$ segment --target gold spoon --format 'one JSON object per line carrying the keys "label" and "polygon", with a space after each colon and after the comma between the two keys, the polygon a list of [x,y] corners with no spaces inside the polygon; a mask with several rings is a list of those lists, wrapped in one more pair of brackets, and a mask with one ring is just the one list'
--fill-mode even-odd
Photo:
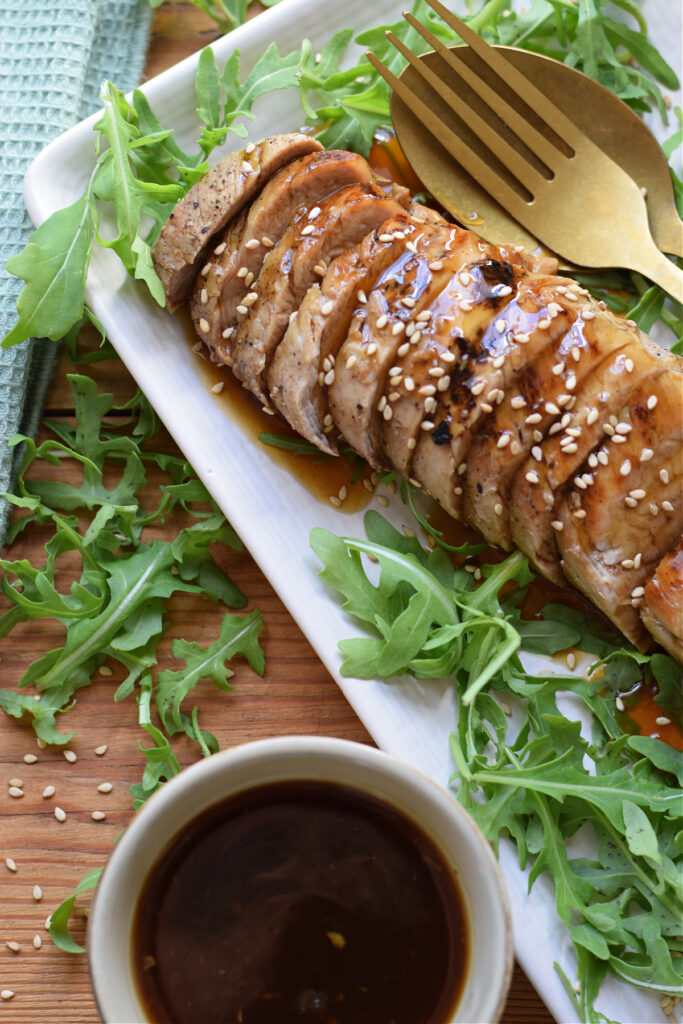
{"label": "gold spoon", "polygon": [[[504,52],[507,59],[569,117],[586,135],[627,172],[644,192],[651,232],[659,250],[683,257],[683,224],[677,212],[670,172],[662,150],[651,132],[630,108],[607,89],[584,74],[558,61],[531,52],[508,47],[496,47]],[[401,149],[418,177],[429,184],[429,190],[436,200],[461,223],[492,243],[521,245],[530,252],[539,248],[539,242],[516,221],[455,162],[394,93],[391,105],[393,124]],[[468,46],[456,46],[459,56],[470,65],[476,58]],[[422,58],[438,73],[438,54],[429,53]],[[495,79],[489,71],[489,83],[495,86]],[[486,78],[487,74],[478,68],[480,76]]]}

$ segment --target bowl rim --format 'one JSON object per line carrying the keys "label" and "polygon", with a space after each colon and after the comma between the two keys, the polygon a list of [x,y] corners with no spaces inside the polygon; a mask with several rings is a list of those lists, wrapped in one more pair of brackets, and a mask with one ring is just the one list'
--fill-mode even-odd
{"label": "bowl rim", "polygon": [[[369,771],[369,781],[336,780],[342,785],[368,792],[393,807],[427,833],[455,870],[472,934],[474,924],[471,897],[463,883],[466,876],[439,838],[412,808],[422,797],[444,821],[448,820],[469,842],[478,844],[477,856],[488,862],[485,876],[493,905],[499,905],[501,922],[498,978],[492,978],[488,996],[497,991],[495,1003],[489,998],[486,1024],[496,1024],[502,1015],[512,976],[514,957],[511,914],[504,878],[490,845],[476,823],[448,790],[414,766],[369,744],[332,737],[297,735],[261,739],[240,743],[192,764],[164,784],[142,806],[120,836],[107,861],[94,894],[87,926],[86,947],[90,983],[101,1020],[106,1022],[119,1020],[108,1004],[111,996],[105,981],[111,970],[112,944],[108,927],[108,908],[118,900],[117,892],[125,871],[150,835],[164,834],[174,805],[195,791],[198,797],[191,810],[177,818],[170,833],[157,842],[150,862],[139,874],[133,905],[153,864],[186,825],[211,807],[239,793],[277,781],[275,777],[253,780],[245,769],[282,763],[277,782],[319,778],[286,765],[299,757],[313,763],[344,764]],[[411,793],[410,806],[400,806],[397,799],[376,788],[393,780]],[[224,794],[201,795],[211,783],[231,774],[235,777]],[[334,779],[323,774],[321,781],[331,783]]]}

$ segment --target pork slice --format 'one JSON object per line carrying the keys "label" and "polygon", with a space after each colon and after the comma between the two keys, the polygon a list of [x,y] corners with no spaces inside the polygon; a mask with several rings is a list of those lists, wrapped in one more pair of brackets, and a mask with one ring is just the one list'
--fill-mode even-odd
{"label": "pork slice", "polygon": [[443,285],[442,272],[434,273],[428,265],[445,253],[447,245],[459,236],[460,228],[443,224],[423,223],[411,237],[400,256],[383,274],[368,296],[368,301],[354,316],[346,338],[338,352],[333,379],[328,388],[329,409],[334,425],[354,449],[377,469],[386,465],[381,442],[381,426],[385,404],[379,407],[388,373],[395,359],[398,348],[405,343],[405,330]]}
{"label": "pork slice", "polygon": [[213,236],[223,229],[230,219],[240,212],[274,174],[287,163],[297,158],[323,148],[313,137],[298,133],[277,135],[230,155],[211,168],[203,178],[192,187],[171,213],[159,236],[152,252],[154,267],[164,287],[169,310],[173,311],[187,299],[198,268],[204,261]]}
{"label": "pork slice", "polygon": [[[390,414],[385,416],[382,431],[384,448],[390,462],[405,475],[409,475],[420,431],[429,432],[440,395],[449,390],[453,380],[458,378],[467,362],[465,338],[479,336],[493,316],[506,305],[513,290],[508,284],[490,286],[479,271],[482,263],[500,253],[471,232],[459,229],[449,242],[449,249],[429,267],[441,278],[441,287],[430,306],[421,310],[407,328],[409,336],[397,352],[396,364],[391,367],[385,393]],[[505,270],[506,281],[514,281],[515,272]]]}
{"label": "pork slice", "polygon": [[[298,208],[303,205],[309,207],[309,214],[315,212],[316,203],[348,184],[368,184],[375,178],[372,169],[363,156],[342,150],[315,151],[289,163],[272,177],[251,205],[241,232],[237,237],[228,240],[223,260],[212,260],[208,276],[197,280],[193,291],[191,313],[195,326],[201,321],[209,325],[208,342],[216,344],[221,333],[235,324],[237,319],[236,308],[251,290],[251,286],[259,274],[266,254],[281,238]],[[219,278],[215,283],[212,279],[215,274]]]}
{"label": "pork slice", "polygon": [[316,281],[316,268],[324,261],[326,265],[349,247],[354,245],[389,218],[402,213],[400,204],[373,185],[354,185],[343,188],[318,204],[318,212],[314,218],[309,218],[310,208],[301,207],[283,236],[266,258],[253,290],[236,310],[243,317],[230,340],[233,372],[262,402],[266,403],[264,373],[277,346],[284,336],[290,319],[296,312],[307,290]]}
{"label": "pork slice", "polygon": [[[574,423],[574,411],[579,403],[579,392],[584,381],[600,373],[614,351],[624,346],[625,332],[618,329],[594,330],[595,320],[605,321],[600,305],[568,285],[559,302],[572,323],[567,333],[545,349],[530,363],[494,410],[472,444],[464,481],[465,518],[492,544],[509,551],[513,547],[508,520],[509,496],[512,481],[521,465],[530,457],[534,462],[543,461],[543,441],[557,436],[570,455],[576,452],[581,431]],[[505,513],[497,516],[495,508],[502,504]]]}
{"label": "pork slice", "polygon": [[522,463],[511,484],[508,500],[508,522],[512,543],[528,556],[540,573],[561,585],[565,580],[560,564],[555,532],[551,525],[555,517],[555,498],[586,461],[589,472],[597,467],[607,454],[597,449],[626,414],[631,396],[645,380],[655,385],[661,373],[676,366],[676,357],[657,346],[625,320],[603,309],[592,321],[582,322],[582,333],[590,345],[602,345],[605,336],[611,337],[615,347],[612,354],[600,364],[599,369],[581,382],[575,391],[577,402],[571,410],[572,419],[566,425],[572,429],[572,435],[563,430],[545,438],[541,446],[541,458],[532,455]]}
{"label": "pork slice", "polygon": [[220,298],[223,278],[234,271],[238,253],[239,241],[243,233],[248,213],[244,211],[233,219],[218,237],[209,260],[205,265],[206,273],[200,272],[197,276],[192,290],[190,302],[190,314],[197,335],[208,349],[212,361],[229,365],[229,339],[234,329],[221,323],[220,310]]}
{"label": "pork slice", "polygon": [[445,224],[449,222],[436,210],[422,203],[415,199],[409,202],[407,209],[407,213],[413,218],[426,223],[440,224]]}
{"label": "pork slice", "polygon": [[642,599],[641,616],[643,623],[655,639],[676,659],[683,665],[683,539],[681,539],[675,549],[665,556],[658,566],[653,577],[647,585]]}
{"label": "pork slice", "polygon": [[565,491],[557,507],[557,519],[553,521],[564,572],[568,579],[611,619],[636,646],[647,650],[652,640],[644,627],[639,612],[643,591],[662,559],[674,546],[683,533],[683,373],[680,368],[663,372],[654,383],[644,382],[631,397],[628,410],[603,449],[608,458],[577,478]]}
{"label": "pork slice", "polygon": [[[478,269],[470,268],[466,272],[479,279],[480,302],[490,307],[489,314],[474,333],[462,339],[463,367],[461,373],[451,380],[449,389],[437,394],[438,404],[432,416],[433,429],[420,431],[412,466],[412,476],[456,518],[464,519],[463,478],[467,470],[469,449],[478,431],[516,378],[538,354],[566,333],[571,318],[563,311],[550,316],[560,295],[557,289],[565,284],[564,279],[528,273],[527,264],[515,251],[497,250],[499,258],[483,260]],[[449,296],[444,295],[434,313],[435,318],[449,315]],[[503,297],[507,301],[503,309],[498,305]],[[496,505],[496,515],[503,512]]]}
{"label": "pork slice", "polygon": [[405,216],[393,217],[367,235],[355,246],[335,258],[325,270],[322,280],[308,289],[295,317],[291,320],[266,372],[266,381],[272,403],[292,427],[322,450],[331,454],[337,453],[336,441],[331,437],[332,421],[328,412],[326,376],[333,370],[338,350],[346,337],[354,311],[367,300],[367,294],[375,285],[382,272],[397,259],[405,249],[405,241],[415,232],[415,223]]}

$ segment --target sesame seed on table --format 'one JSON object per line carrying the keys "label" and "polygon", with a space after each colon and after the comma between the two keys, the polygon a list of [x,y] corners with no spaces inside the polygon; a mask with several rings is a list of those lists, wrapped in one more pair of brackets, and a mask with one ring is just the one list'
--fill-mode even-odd
{"label": "sesame seed on table", "polygon": [[[86,958],[62,953],[51,944],[45,925],[49,913],[67,896],[85,873],[105,862],[117,835],[132,818],[130,784],[139,779],[143,767],[136,705],[131,698],[115,705],[112,696],[124,676],[104,665],[92,687],[79,691],[77,705],[59,726],[78,730],[66,751],[38,748],[33,730],[2,714],[0,723],[0,1023],[27,1024],[49,1020],[51,1024],[93,1024],[99,1020],[89,985]],[[228,695],[198,686],[203,721],[209,723],[222,749],[245,741],[285,734],[316,734],[372,743],[368,733],[248,553],[225,552],[225,568],[248,598],[248,607],[263,610],[266,675],[261,679],[243,663],[236,662],[235,690]],[[188,2],[169,0],[155,11],[145,77],[152,77],[217,37],[212,20]],[[182,636],[205,645],[214,640],[224,611],[194,594],[177,594],[171,601],[171,624],[160,646],[160,669],[175,665],[170,653],[171,639]],[[3,688],[14,688],[32,661],[61,642],[61,631],[51,619],[22,624],[0,643]],[[516,966],[502,1024],[551,1024],[553,1018],[521,970]],[[62,356],[46,401],[46,417],[73,423],[73,401],[65,373],[82,371]],[[102,391],[111,391],[122,402],[135,392],[135,384],[121,362],[114,360],[85,366]],[[35,530],[24,533],[12,547],[11,556],[40,564],[47,535]],[[185,524],[176,517],[158,529],[158,536],[169,540]],[[181,764],[188,765],[195,756],[183,736],[176,748]],[[75,468],[61,467],[61,479],[74,484],[79,476]],[[82,915],[74,926],[75,938],[83,942],[85,927]],[[99,342],[94,332],[85,334],[84,345],[94,348]],[[164,435],[164,450],[178,453],[169,435]],[[153,488],[155,477],[151,470],[147,481]],[[38,440],[51,436],[43,428]]]}

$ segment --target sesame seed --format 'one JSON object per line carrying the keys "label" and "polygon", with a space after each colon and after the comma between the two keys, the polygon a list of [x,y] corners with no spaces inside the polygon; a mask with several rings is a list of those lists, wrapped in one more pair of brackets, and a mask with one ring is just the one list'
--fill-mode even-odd
{"label": "sesame seed", "polygon": [[441,367],[430,367],[428,371],[428,375],[436,378],[441,377],[445,374],[445,370]]}
{"label": "sesame seed", "polygon": [[535,461],[542,462],[542,451],[540,447],[536,446],[531,448],[531,454]]}
{"label": "sesame seed", "polygon": [[410,438],[407,443],[407,449],[412,450],[416,447],[417,443],[417,442],[415,438]]}
{"label": "sesame seed", "polygon": [[249,271],[246,276],[244,280],[245,286],[248,287],[250,286],[254,279],[254,273],[250,271]]}
{"label": "sesame seed", "polygon": [[497,449],[502,449],[508,446],[511,440],[511,435],[506,433],[502,435],[498,438],[497,445]]}
{"label": "sesame seed", "polygon": [[629,570],[634,569],[634,560],[629,558],[622,560],[620,564],[622,568]]}
{"label": "sesame seed", "polygon": [[[503,508],[502,504],[499,502],[494,505],[494,513],[498,516],[502,516],[503,512]],[[475,575],[476,577],[476,572]]]}
{"label": "sesame seed", "polygon": [[631,463],[629,459],[625,459],[622,463],[620,467],[619,472],[621,476],[627,476],[631,471]]}
{"label": "sesame seed", "polygon": [[495,322],[495,329],[498,334],[503,334],[506,330],[508,325],[506,320],[501,318]]}
{"label": "sesame seed", "polygon": [[77,759],[77,756],[75,752],[69,749],[62,750],[62,752],[65,759],[70,763],[75,763]]}
{"label": "sesame seed", "polygon": [[417,248],[415,243],[409,240],[406,244],[406,249],[412,253],[414,254],[417,252]]}
{"label": "sesame seed", "polygon": [[33,939],[32,942],[34,949],[39,950],[42,946],[42,939],[40,935],[36,934]]}
{"label": "sesame seed", "polygon": [[273,248],[275,243],[273,241],[269,236],[262,236],[261,241],[262,246],[268,249]]}
{"label": "sesame seed", "polygon": [[490,404],[485,402],[481,402],[480,405],[481,410],[487,414],[492,412],[494,408]]}
{"label": "sesame seed", "polygon": [[451,381],[450,375],[445,375],[439,379],[437,385],[437,389],[441,392],[445,392],[449,388]]}
{"label": "sesame seed", "polygon": [[377,318],[376,322],[376,326],[379,330],[385,327],[388,321],[388,315],[383,313]]}
{"label": "sesame seed", "polygon": [[646,490],[642,488],[638,488],[629,492],[631,497],[637,500],[641,500],[646,497]]}
{"label": "sesame seed", "polygon": [[248,268],[245,266],[243,266],[239,268],[239,269],[236,276],[241,279],[246,277],[248,272]]}
{"label": "sesame seed", "polygon": [[378,495],[377,498],[378,503],[383,507],[388,507],[389,501],[387,497],[383,495]]}
{"label": "sesame seed", "polygon": [[642,597],[645,592],[645,588],[642,586],[636,586],[631,592],[631,597],[634,598]]}
{"label": "sesame seed", "polygon": [[553,365],[551,372],[555,375],[558,376],[565,371],[565,364],[563,361]]}
{"label": "sesame seed", "polygon": [[649,461],[654,455],[654,451],[649,448],[643,448],[639,457],[639,460],[641,463]]}
{"label": "sesame seed", "polygon": [[334,305],[333,301],[326,301],[321,307],[321,314],[325,316],[329,315],[332,311],[334,309]]}
{"label": "sesame seed", "polygon": [[208,262],[202,269],[201,274],[202,272],[202,276],[207,276],[210,271],[212,266],[212,262]]}
{"label": "sesame seed", "polygon": [[244,151],[247,155],[251,154],[255,149],[256,148],[254,143],[253,142],[249,142],[245,148]]}
{"label": "sesame seed", "polygon": [[587,424],[591,425],[596,422],[599,416],[598,410],[594,408],[591,408],[588,413],[586,420]]}
{"label": "sesame seed", "polygon": [[237,313],[242,315],[246,315],[248,312],[248,307],[243,304],[239,304],[241,305],[237,305],[236,310]]}
{"label": "sesame seed", "polygon": [[597,459],[600,464],[607,467],[609,461],[609,457],[607,453],[603,449],[597,453]]}
{"label": "sesame seed", "polygon": [[549,328],[551,324],[551,319],[546,317],[538,320],[537,326],[539,329],[544,330]]}
{"label": "sesame seed", "polygon": [[656,716],[655,722],[657,725],[664,726],[671,724],[671,719],[666,716]]}
{"label": "sesame seed", "polygon": [[5,860],[5,864],[9,871],[14,873],[18,871],[16,863],[13,858],[7,857]]}
{"label": "sesame seed", "polygon": [[54,815],[57,820],[62,823],[66,820],[67,816],[65,811],[60,807],[56,806],[54,810]]}
{"label": "sesame seed", "polygon": [[303,228],[300,232],[301,236],[308,236],[314,233],[316,229],[314,225],[310,224]]}
{"label": "sesame seed", "polygon": [[352,355],[347,358],[345,365],[346,369],[352,369],[356,365],[357,361],[357,355]]}
{"label": "sesame seed", "polygon": [[573,346],[570,351],[571,356],[574,361],[577,362],[580,360],[581,352],[580,348],[577,346]]}
{"label": "sesame seed", "polygon": [[229,339],[232,335],[234,332],[235,328],[233,327],[227,327],[222,333],[222,337],[225,339]]}
{"label": "sesame seed", "polygon": [[430,320],[432,316],[432,312],[428,310],[424,310],[417,315],[416,320],[422,322],[426,322]]}
{"label": "sesame seed", "polygon": [[260,240],[253,238],[248,240],[245,244],[245,249],[249,250],[253,250],[257,249],[260,245]]}
{"label": "sesame seed", "polygon": [[618,422],[615,428],[617,434],[622,435],[626,435],[632,431],[632,427],[631,424],[624,422]]}
{"label": "sesame seed", "polygon": [[567,665],[570,670],[574,669],[576,665],[576,655],[571,651],[567,653],[565,660]]}
{"label": "sesame seed", "polygon": [[596,312],[592,310],[584,310],[582,314],[582,320],[587,321],[594,319],[596,315]]}
{"label": "sesame seed", "polygon": [[558,532],[562,532],[564,528],[564,524],[560,520],[556,520],[551,522],[552,528]]}
{"label": "sesame seed", "polygon": [[647,401],[647,406],[648,410],[653,410],[656,406],[658,402],[658,398],[654,395],[650,395]]}
{"label": "sesame seed", "polygon": [[539,484],[539,476],[538,472],[534,470],[530,470],[525,474],[525,478],[529,483],[534,484]]}
{"label": "sesame seed", "polygon": [[552,402],[545,402],[545,411],[552,415],[559,415],[560,410],[556,404]]}
{"label": "sesame seed", "polygon": [[418,389],[418,394],[422,395],[431,396],[436,394],[436,387],[432,384],[425,384]]}
{"label": "sesame seed", "polygon": [[9,989],[3,989],[0,993],[0,998],[7,1001],[13,998],[15,993]]}
{"label": "sesame seed", "polygon": [[425,413],[431,413],[435,411],[437,407],[437,400],[433,397],[430,396],[425,399],[424,404],[424,409]]}
{"label": "sesame seed", "polygon": [[6,941],[6,946],[9,950],[15,954],[21,952],[21,947],[19,943],[15,941]]}
{"label": "sesame seed", "polygon": [[420,425],[422,430],[429,432],[435,429],[435,425],[433,421],[427,420],[423,420]]}
{"label": "sesame seed", "polygon": [[404,342],[397,350],[397,354],[401,359],[408,353],[410,349],[410,345],[408,342]]}
{"label": "sesame seed", "polygon": [[577,519],[585,519],[587,514],[585,509],[577,509],[571,514]]}
{"label": "sesame seed", "polygon": [[42,796],[45,800],[51,797],[55,794],[56,790],[54,785],[49,785],[45,787],[42,793]]}
{"label": "sesame seed", "polygon": [[653,516],[657,516],[659,512],[659,507],[656,502],[652,502],[650,503],[649,504],[649,509],[651,513]]}
{"label": "sesame seed", "polygon": [[225,381],[220,381],[211,386],[211,392],[215,394],[220,394],[223,390],[225,385]]}
{"label": "sesame seed", "polygon": [[326,386],[330,386],[334,383],[335,377],[335,371],[333,367],[332,369],[325,374],[323,382]]}
{"label": "sesame seed", "polygon": [[510,404],[513,409],[520,409],[525,407],[527,403],[525,399],[521,396],[514,396],[511,400]]}
{"label": "sesame seed", "polygon": [[379,242],[389,242],[393,240],[393,235],[390,233],[383,233],[378,236]]}
{"label": "sesame seed", "polygon": [[467,271],[462,271],[459,275],[459,279],[461,283],[465,286],[467,286],[471,283],[473,279],[471,274]]}
{"label": "sesame seed", "polygon": [[8,785],[20,788],[22,788],[24,784],[23,779],[18,777],[14,777],[9,780]]}
{"label": "sesame seed", "polygon": [[106,813],[100,810],[96,810],[91,813],[92,820],[97,821],[104,821],[106,818]]}
{"label": "sesame seed", "polygon": [[461,298],[457,303],[459,309],[463,312],[470,312],[473,308],[473,304],[469,299]]}
{"label": "sesame seed", "polygon": [[405,329],[405,324],[401,321],[397,321],[392,328],[392,336],[397,336],[401,334]]}
{"label": "sesame seed", "polygon": [[24,792],[20,787],[10,786],[8,790],[8,794],[11,798],[18,799],[22,798],[24,796]]}
{"label": "sesame seed", "polygon": [[225,250],[227,246],[227,242],[223,242],[217,246],[214,250],[214,255],[221,255]]}
{"label": "sesame seed", "polygon": [[629,496],[624,497],[624,503],[629,507],[633,508],[637,507],[637,500]]}
{"label": "sesame seed", "polygon": [[507,285],[503,285],[503,286],[499,288],[497,293],[499,297],[506,297],[512,294],[512,290],[511,286]]}
{"label": "sesame seed", "polygon": [[242,163],[242,169],[245,174],[249,174],[252,172],[253,168],[251,164],[247,161],[245,159]]}
{"label": "sesame seed", "polygon": [[529,342],[530,338],[529,333],[525,332],[516,332],[513,336],[514,341],[521,344],[525,344]]}
{"label": "sesame seed", "polygon": [[625,359],[625,368],[628,373],[632,373],[634,369],[634,361],[630,358]]}
{"label": "sesame seed", "polygon": [[321,213],[321,209],[319,206],[315,206],[309,211],[307,216],[309,220],[313,220],[317,218]]}
{"label": "sesame seed", "polygon": [[442,270],[444,265],[442,260],[435,260],[428,264],[429,269],[432,271],[438,271]]}
{"label": "sesame seed", "polygon": [[542,420],[542,415],[538,413],[533,413],[525,418],[525,424],[532,425],[539,424]]}
{"label": "sesame seed", "polygon": [[445,350],[439,354],[439,358],[444,362],[450,365],[456,362],[457,356],[452,352]]}
{"label": "sesame seed", "polygon": [[210,329],[210,325],[205,318],[200,318],[199,324],[200,330],[204,333],[209,333]]}
{"label": "sesame seed", "polygon": [[661,481],[665,484],[669,484],[669,473],[666,468],[662,468],[659,472],[659,477]]}
{"label": "sesame seed", "polygon": [[662,500],[661,505],[662,509],[667,512],[673,512],[674,508],[673,504],[667,500]]}
{"label": "sesame seed", "polygon": [[570,372],[565,381],[565,385],[568,391],[572,391],[576,389],[577,381],[576,375],[572,372]]}
{"label": "sesame seed", "polygon": [[578,445],[574,442],[566,444],[563,448],[563,452],[566,454],[575,454],[578,450]]}
{"label": "sesame seed", "polygon": [[36,884],[33,886],[32,893],[33,899],[37,902],[41,901],[43,895],[42,890],[40,886]]}
{"label": "sesame seed", "polygon": [[492,360],[492,366],[497,369],[501,368],[503,366],[505,359],[505,355],[500,355]]}
{"label": "sesame seed", "polygon": [[543,439],[543,433],[539,430],[534,430],[532,433],[532,440],[536,443],[540,443]]}
{"label": "sesame seed", "polygon": [[341,507],[342,502],[337,495],[330,495],[329,500],[332,505],[337,508]]}
{"label": "sesame seed", "polygon": [[403,381],[406,391],[411,392],[415,389],[415,383],[412,377],[406,376]]}
{"label": "sesame seed", "polygon": [[374,355],[377,351],[377,345],[374,341],[367,347],[366,353],[370,356]]}
{"label": "sesame seed", "polygon": [[617,696],[615,702],[616,707],[618,711],[623,712],[625,709],[625,705],[622,698],[619,696]]}
{"label": "sesame seed", "polygon": [[476,383],[472,386],[470,390],[473,395],[478,396],[483,392],[486,385],[485,381],[481,381]]}

